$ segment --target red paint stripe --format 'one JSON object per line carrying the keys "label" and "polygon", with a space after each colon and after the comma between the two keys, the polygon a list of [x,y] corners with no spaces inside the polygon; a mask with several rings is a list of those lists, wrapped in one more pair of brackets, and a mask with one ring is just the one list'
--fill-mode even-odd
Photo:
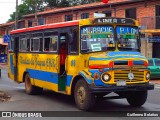
{"label": "red paint stripe", "polygon": [[14,34],[26,32],[34,31],[47,29],[56,28],[64,27],[71,26],[79,25],[79,21],[71,21],[69,22],[64,22],[60,23],[48,24],[40,26],[38,26],[27,28],[20,29],[11,31],[10,34]]}

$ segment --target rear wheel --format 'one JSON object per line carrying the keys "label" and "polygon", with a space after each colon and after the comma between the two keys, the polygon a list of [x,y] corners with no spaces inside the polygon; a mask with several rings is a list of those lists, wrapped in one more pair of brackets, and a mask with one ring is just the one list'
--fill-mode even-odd
{"label": "rear wheel", "polygon": [[38,87],[31,84],[30,74],[29,76],[28,72],[25,76],[25,87],[26,93],[30,95],[41,94],[43,90],[43,88]]}
{"label": "rear wheel", "polygon": [[127,100],[130,105],[134,107],[140,107],[146,102],[147,98],[147,93],[148,95],[147,91],[135,91],[137,92],[130,91],[132,92],[128,92],[127,96]]}
{"label": "rear wheel", "polygon": [[95,98],[94,94],[90,93],[88,87],[88,86],[84,79],[80,79],[76,84],[75,86],[74,95],[75,101],[78,108],[82,110],[86,110],[86,111],[91,109],[91,107],[92,109],[95,103]]}

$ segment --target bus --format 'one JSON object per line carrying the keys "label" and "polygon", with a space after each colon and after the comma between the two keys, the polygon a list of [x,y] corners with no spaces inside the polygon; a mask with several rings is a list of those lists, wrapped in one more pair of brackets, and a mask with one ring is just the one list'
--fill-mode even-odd
{"label": "bus", "polygon": [[139,107],[143,105],[147,98],[147,91],[154,89],[154,85],[149,82],[150,78],[150,72],[148,68],[148,61],[140,52],[141,41],[139,36],[138,21],[126,18],[109,18],[104,17],[100,18],[91,18],[73,21],[50,24],[14,30],[10,32],[11,37],[10,46],[8,57],[8,75],[10,79],[18,83],[25,83],[25,89],[27,94],[33,95],[42,93],[44,88],[52,91],[68,95],[73,95],[78,108],[82,110],[91,110],[95,104],[96,99],[102,99],[111,93],[115,93],[118,95],[112,97],[126,98],[129,104],[129,105]]}

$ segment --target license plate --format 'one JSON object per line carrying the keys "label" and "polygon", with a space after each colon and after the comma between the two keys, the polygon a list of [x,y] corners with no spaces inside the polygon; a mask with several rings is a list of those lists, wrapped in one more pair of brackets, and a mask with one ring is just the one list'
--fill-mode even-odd
{"label": "license plate", "polygon": [[117,82],[117,86],[125,86],[126,85],[126,81],[122,80],[118,80]]}

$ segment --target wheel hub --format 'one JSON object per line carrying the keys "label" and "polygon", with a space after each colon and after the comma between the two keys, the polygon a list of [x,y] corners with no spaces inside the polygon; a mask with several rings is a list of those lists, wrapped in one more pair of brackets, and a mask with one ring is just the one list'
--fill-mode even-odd
{"label": "wheel hub", "polygon": [[79,88],[77,93],[77,97],[80,102],[80,103],[84,103],[84,102],[86,95],[85,90],[83,86],[82,86],[80,87]]}

